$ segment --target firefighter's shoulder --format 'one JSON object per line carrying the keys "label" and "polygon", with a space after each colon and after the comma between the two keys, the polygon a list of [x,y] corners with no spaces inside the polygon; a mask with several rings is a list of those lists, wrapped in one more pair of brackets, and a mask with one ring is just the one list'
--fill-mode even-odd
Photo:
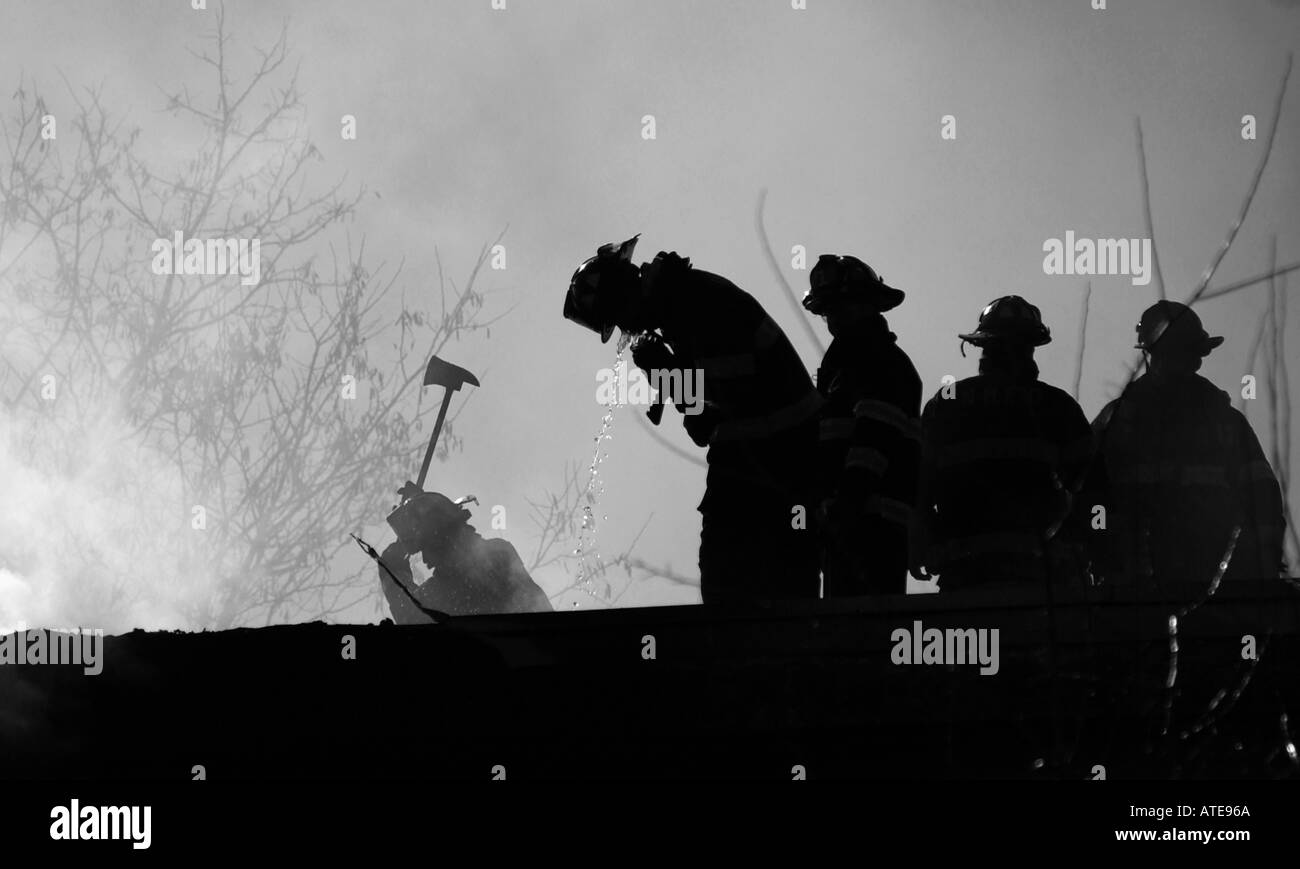
{"label": "firefighter's shoulder", "polygon": [[892,340],[881,347],[879,352],[883,376],[895,381],[895,385],[916,396],[918,403],[922,394],[923,384],[912,360],[905,350]]}
{"label": "firefighter's shoulder", "polygon": [[757,301],[747,292],[729,279],[711,272],[693,268],[682,277],[682,284],[687,294],[688,303],[707,305],[721,303],[737,303],[758,305]]}
{"label": "firefighter's shoulder", "polygon": [[1113,399],[1105,405],[1092,422],[1091,426],[1095,433],[1099,434],[1104,432],[1112,425],[1120,399]]}
{"label": "firefighter's shoulder", "polygon": [[958,380],[948,380],[952,375],[946,375],[943,383],[926,403],[923,413],[938,413],[943,412],[960,404],[967,404],[967,400],[960,400],[963,396],[967,398],[983,390],[984,386],[983,379],[977,375]]}
{"label": "firefighter's shoulder", "polygon": [[522,560],[514,546],[505,538],[482,538],[481,550],[488,561],[493,564],[512,568],[516,565],[522,565]]}
{"label": "firefighter's shoulder", "polygon": [[1086,424],[1087,420],[1078,402],[1071,394],[1060,388],[1042,381],[1036,381],[1034,389],[1038,393],[1040,403],[1049,413],[1062,419],[1068,419],[1072,421],[1080,419]]}
{"label": "firefighter's shoulder", "polygon": [[866,394],[909,397],[919,407],[922,390],[920,377],[910,359],[896,344],[891,343],[880,347],[856,346],[832,359],[823,362],[823,367],[835,372],[837,378],[849,389]]}
{"label": "firefighter's shoulder", "polygon": [[711,333],[714,341],[719,330],[748,339],[767,317],[765,310],[753,296],[726,278],[709,272],[692,268],[673,283],[668,298],[668,303],[675,319],[688,331]]}

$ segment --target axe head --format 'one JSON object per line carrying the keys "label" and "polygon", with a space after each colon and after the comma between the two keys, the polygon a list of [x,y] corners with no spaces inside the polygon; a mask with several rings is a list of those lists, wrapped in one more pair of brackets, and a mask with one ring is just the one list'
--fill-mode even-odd
{"label": "axe head", "polygon": [[460,389],[462,385],[467,384],[477,387],[480,385],[475,376],[461,367],[446,362],[434,356],[429,362],[423,382],[424,386],[437,385],[444,386],[449,393]]}

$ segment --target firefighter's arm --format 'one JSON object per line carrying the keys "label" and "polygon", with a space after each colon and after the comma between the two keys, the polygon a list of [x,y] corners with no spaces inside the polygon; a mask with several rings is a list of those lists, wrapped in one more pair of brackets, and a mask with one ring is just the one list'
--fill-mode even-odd
{"label": "firefighter's arm", "polygon": [[932,408],[927,406],[921,417],[921,440],[916,509],[909,527],[909,570],[916,577],[928,577],[931,566],[930,551],[934,537],[934,490],[935,446],[932,439],[934,428]]}
{"label": "firefighter's arm", "polygon": [[696,407],[678,408],[683,414],[683,425],[686,431],[696,445],[702,447],[708,446],[719,421],[719,413],[702,402]]}
{"label": "firefighter's arm", "polygon": [[1119,519],[1115,514],[1115,504],[1110,492],[1109,476],[1104,454],[1097,450],[1083,481],[1081,491],[1075,499],[1074,514],[1070,530],[1085,549],[1095,575],[1103,577],[1115,574],[1121,568],[1116,532],[1112,531]]}
{"label": "firefighter's arm", "polygon": [[921,438],[919,421],[891,399],[867,393],[853,404],[852,434],[846,458],[840,496],[853,500],[864,500],[879,491],[882,480],[893,464],[902,460],[910,453],[913,463]]}
{"label": "firefighter's arm", "polygon": [[1244,416],[1234,410],[1240,432],[1241,454],[1236,472],[1237,478],[1234,482],[1239,492],[1246,517],[1252,528],[1243,529],[1243,533],[1251,531],[1256,535],[1263,563],[1261,567],[1270,577],[1274,568],[1283,570],[1284,552],[1285,514],[1280,485],[1270,463],[1267,459],[1251,426]]}
{"label": "firefighter's arm", "polygon": [[631,353],[634,364],[647,374],[657,370],[674,368],[676,357],[669,345],[661,335],[652,332],[648,332],[636,336],[631,343]]}
{"label": "firefighter's arm", "polygon": [[[388,546],[380,556],[383,565],[376,565],[379,575],[381,588],[389,605],[394,623],[401,624],[424,623],[432,620],[415,606],[409,595],[399,588],[393,577],[399,578],[408,590],[414,591],[414,585],[409,566],[408,559],[410,554],[400,542],[394,542]],[[393,576],[389,575],[388,571],[392,572]]]}
{"label": "firefighter's arm", "polygon": [[673,346],[664,341],[668,351],[668,366],[674,366],[680,373],[681,395],[661,396],[671,402],[682,417],[684,427],[688,435],[697,446],[706,447],[709,443],[716,427],[722,418],[719,409],[706,403],[704,378],[697,375],[698,368],[688,351],[679,345]]}
{"label": "firefighter's arm", "polygon": [[1096,440],[1092,426],[1077,403],[1065,395],[1063,403],[1060,454],[1062,484],[1076,497],[1083,489],[1096,449]]}
{"label": "firefighter's arm", "polygon": [[1080,494],[1076,501],[1077,527],[1084,536],[1087,553],[1095,576],[1110,577],[1118,575],[1123,566],[1118,528],[1123,526],[1124,518],[1119,515],[1119,504],[1114,496],[1106,456],[1107,438],[1114,435],[1109,431],[1120,399],[1116,399],[1105,406],[1091,424],[1093,443],[1093,458],[1085,473]]}

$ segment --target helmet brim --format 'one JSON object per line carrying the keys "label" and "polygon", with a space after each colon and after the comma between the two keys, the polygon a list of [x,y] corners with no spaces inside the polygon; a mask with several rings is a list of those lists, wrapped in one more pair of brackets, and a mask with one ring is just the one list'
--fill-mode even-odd
{"label": "helmet brim", "polygon": [[839,301],[849,301],[855,298],[869,304],[878,312],[883,313],[898,307],[905,299],[905,292],[880,282],[871,288],[868,295],[858,296],[849,291],[836,292],[832,289],[819,291],[807,290],[802,299],[802,306],[815,316],[824,316]]}
{"label": "helmet brim", "polygon": [[[1224,343],[1225,339],[1223,336],[1206,336],[1202,343],[1196,349],[1202,357],[1206,356]],[[1149,345],[1141,343],[1135,344],[1133,348],[1149,353],[1154,351],[1159,342],[1158,341],[1153,344]]]}
{"label": "helmet brim", "polygon": [[386,520],[398,538],[409,543],[421,543],[438,539],[461,525],[467,525],[471,516],[469,509],[437,493],[421,491],[406,499],[389,514]]}
{"label": "helmet brim", "polygon": [[810,289],[805,292],[801,301],[802,307],[810,313],[816,316],[820,316],[826,313],[827,301],[824,294],[817,293]]}
{"label": "helmet brim", "polygon": [[600,335],[602,343],[607,343],[612,335],[615,327],[615,323],[601,323],[596,321],[588,312],[584,312],[576,299],[572,284],[566,296],[563,311],[564,318]]}
{"label": "helmet brim", "polygon": [[882,282],[878,285],[877,292],[877,309],[882,313],[893,309],[900,305],[905,299],[905,292]]}
{"label": "helmet brim", "polygon": [[979,347],[995,341],[1008,341],[1028,344],[1035,347],[1043,346],[1051,342],[1050,334],[1044,334],[1036,337],[999,334],[978,330],[971,333],[959,333],[958,338]]}

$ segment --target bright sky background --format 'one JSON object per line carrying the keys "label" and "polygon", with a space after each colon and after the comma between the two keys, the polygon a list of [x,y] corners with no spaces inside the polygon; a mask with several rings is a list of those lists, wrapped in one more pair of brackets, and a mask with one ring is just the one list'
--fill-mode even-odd
{"label": "bright sky background", "polygon": [[[517,306],[486,342],[454,346],[445,357],[483,376],[459,426],[466,450],[430,475],[434,488],[507,506],[508,536],[522,551],[533,543],[524,500],[557,485],[565,462],[587,463],[603,410],[595,402],[596,371],[612,363],[613,348],[559,316],[570,273],[598,244],[642,233],[642,258],[670,248],[752,292],[787,331],[812,371],[819,361],[762,255],[753,216],[760,189],[768,188],[767,227],[788,279],[802,292],[808,274],[789,268],[791,245],[861,256],[909,296],[889,319],[932,393],[945,373],[966,376],[976,361],[959,355],[956,333],[972,328],[980,308],[995,296],[1018,292],[1040,306],[1056,340],[1038,353],[1044,380],[1072,388],[1084,278],[1044,276],[1042,243],[1071,229],[1084,238],[1144,235],[1133,118],[1144,120],[1159,255],[1172,297],[1186,298],[1234,220],[1262,148],[1286,54],[1300,43],[1300,8],[1270,0],[1113,0],[1099,13],[1085,0],[812,0],[800,12],[786,0],[509,0],[506,12],[491,11],[490,0],[229,2],[236,47],[270,43],[286,19],[300,71],[309,131],[326,158],[314,170],[321,186],[343,175],[372,191],[350,232],[365,236],[374,262],[404,259],[407,292],[432,286],[434,243],[456,279],[465,277],[479,248],[507,226],[508,270],[484,275],[491,311]],[[53,111],[71,111],[58,72],[77,85],[103,83],[105,104],[141,123],[161,158],[182,159],[191,145],[170,129],[160,88],[207,85],[187,47],[197,48],[213,13],[192,11],[188,1],[91,3],[68,0],[4,0],[0,18],[0,78],[16,84],[20,71],[38,80]],[[619,552],[652,513],[638,556],[694,575],[704,472],[648,441],[627,410],[617,416],[605,469],[601,550]],[[1213,283],[1219,285],[1266,270],[1270,235],[1276,234],[1281,262],[1300,260],[1300,77],[1294,73],[1272,162],[1242,233]],[[1081,402],[1091,418],[1110,397],[1130,357],[1134,322],[1156,293],[1123,277],[1096,277]],[[1267,292],[1264,285],[1201,308],[1208,327],[1228,340],[1206,365],[1205,374],[1235,396]],[[627,603],[690,602],[696,593],[648,581],[626,598]],[[694,451],[671,410],[662,428],[675,442]],[[1240,118],[1258,115],[1260,140],[1241,140]],[[957,141],[940,141],[940,117],[957,116]],[[340,140],[339,118],[357,116],[358,140]],[[655,115],[658,140],[641,140],[641,117]],[[394,488],[419,469],[394,468]],[[1294,315],[1289,347],[1300,347]]]}

